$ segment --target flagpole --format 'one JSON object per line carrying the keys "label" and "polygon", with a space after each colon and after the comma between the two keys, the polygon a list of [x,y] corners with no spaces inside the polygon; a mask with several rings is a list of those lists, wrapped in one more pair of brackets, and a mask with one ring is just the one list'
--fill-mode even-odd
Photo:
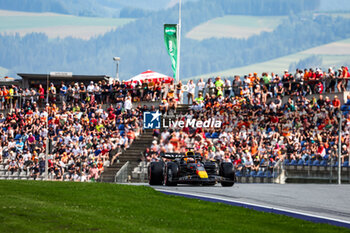
{"label": "flagpole", "polygon": [[181,0],[179,0],[179,21],[177,27],[177,40],[178,44],[177,55],[177,61],[176,78],[176,83],[179,83],[180,77],[179,78],[180,70],[180,52],[181,36]]}

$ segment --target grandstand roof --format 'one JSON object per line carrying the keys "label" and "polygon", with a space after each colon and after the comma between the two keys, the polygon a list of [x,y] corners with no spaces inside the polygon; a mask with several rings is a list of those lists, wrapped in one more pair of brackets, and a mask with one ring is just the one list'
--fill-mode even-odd
{"label": "grandstand roof", "polygon": [[[80,75],[64,76],[60,76],[54,75],[56,76],[50,76],[49,79],[52,80],[56,80],[81,81],[89,80],[90,81],[97,81],[108,80],[108,76],[104,75]],[[33,80],[33,79],[40,80],[46,80],[48,75],[49,74],[37,74],[21,73],[16,74],[24,79]]]}
{"label": "grandstand roof", "polygon": [[22,77],[22,81],[24,89],[25,88],[29,87],[33,84],[36,83],[40,83],[45,82],[48,78],[50,82],[54,81],[58,82],[61,81],[82,82],[99,81],[106,80],[106,81],[110,78],[106,75],[64,75],[64,73],[63,72],[61,76],[58,72],[58,75],[42,74],[41,74],[20,73],[16,74],[21,77]]}

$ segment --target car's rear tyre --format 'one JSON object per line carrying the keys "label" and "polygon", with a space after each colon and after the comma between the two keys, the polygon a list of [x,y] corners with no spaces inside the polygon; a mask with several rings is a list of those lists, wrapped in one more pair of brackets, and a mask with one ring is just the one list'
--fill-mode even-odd
{"label": "car's rear tyre", "polygon": [[224,162],[226,163],[221,163],[220,170],[220,175],[225,178],[229,179],[231,181],[222,181],[221,184],[224,187],[230,187],[234,185],[235,179],[235,174],[233,164],[228,162]]}
{"label": "car's rear tyre", "polygon": [[148,172],[149,184],[152,185],[163,185],[164,178],[163,174],[163,170],[164,164],[163,162],[151,162],[150,166],[149,164]]}
{"label": "car's rear tyre", "polygon": [[179,169],[178,165],[175,163],[173,163],[169,162],[166,166],[166,168],[164,178],[164,182],[166,186],[177,186],[177,182],[173,180],[177,178]]}

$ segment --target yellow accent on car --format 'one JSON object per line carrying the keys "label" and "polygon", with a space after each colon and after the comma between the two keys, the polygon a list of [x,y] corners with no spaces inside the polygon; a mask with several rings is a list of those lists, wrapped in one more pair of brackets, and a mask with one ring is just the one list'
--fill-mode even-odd
{"label": "yellow accent on car", "polygon": [[208,175],[206,171],[197,171],[198,176],[202,179],[203,178],[208,178]]}

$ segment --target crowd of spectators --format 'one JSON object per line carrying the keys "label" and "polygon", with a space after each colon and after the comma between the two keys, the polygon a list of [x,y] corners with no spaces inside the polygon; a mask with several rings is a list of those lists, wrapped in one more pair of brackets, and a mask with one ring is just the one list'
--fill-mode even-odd
{"label": "crowd of spectators", "polygon": [[22,104],[28,100],[32,103],[36,102],[40,108],[47,103],[53,104],[62,103],[95,102],[98,104],[114,104],[121,105],[126,96],[130,97],[131,102],[165,100],[172,102],[175,98],[174,93],[176,88],[173,83],[166,83],[163,81],[155,81],[150,79],[143,82],[137,82],[127,83],[124,81],[120,81],[114,80],[111,82],[105,80],[96,82],[91,81],[87,86],[82,81],[81,83],[75,82],[68,84],[62,81],[59,86],[51,82],[46,89],[42,84],[39,84],[37,88],[21,88],[20,86],[12,85],[8,87],[4,86],[0,89],[0,110],[12,108],[20,108]]}
{"label": "crowd of spectators", "polygon": [[207,95],[217,95],[221,94],[225,97],[233,95],[234,96],[244,96],[259,93],[265,97],[260,100],[264,101],[268,97],[273,97],[289,95],[292,96],[307,96],[311,94],[318,94],[327,93],[342,92],[348,89],[348,81],[350,78],[350,74],[347,66],[343,66],[337,70],[330,67],[327,71],[323,71],[319,68],[314,70],[313,68],[301,70],[302,69],[296,69],[295,73],[293,74],[286,70],[280,75],[273,73],[270,74],[264,71],[259,78],[258,73],[250,73],[242,77],[237,75],[232,80],[226,77],[223,81],[219,76],[214,79],[210,78],[205,83],[202,78],[195,85],[191,79],[187,84],[188,92],[187,97],[188,103],[192,103],[195,99],[195,89],[198,87],[197,91],[204,97],[203,93],[205,90]]}
{"label": "crowd of spectators", "polygon": [[[343,66],[337,70],[331,67],[326,71],[319,69],[296,69],[294,75],[286,70],[281,75],[265,72],[259,77],[257,73],[250,73],[242,77],[237,76],[223,80],[219,77],[214,80],[210,77],[205,83],[202,78],[195,84],[191,79],[187,84],[170,82],[170,84],[163,81],[157,81],[150,79],[143,82],[108,81],[104,80],[96,82],[91,81],[87,86],[82,82],[69,83],[61,82],[59,86],[52,83],[46,88],[40,85],[36,88],[23,88],[13,85],[9,87],[3,86],[0,90],[0,110],[5,108],[16,107],[20,107],[27,99],[32,102],[37,102],[40,107],[47,103],[47,93],[49,103],[66,102],[66,103],[91,102],[95,101],[99,104],[111,103],[116,104],[120,104],[126,95],[130,96],[132,102],[143,101],[151,101],[162,100],[165,104],[167,108],[176,108],[177,103],[182,101],[183,97],[187,97],[188,103],[192,103],[196,93],[217,94],[221,93],[225,97],[232,95],[237,96],[246,95],[254,91],[259,92],[264,95],[273,97],[286,95],[297,96],[305,96],[316,93],[320,94],[323,93],[342,92],[348,88],[348,81],[350,77],[350,73],[347,66]],[[186,96],[182,95],[186,92]]]}
{"label": "crowd of spectators", "polygon": [[[297,71],[296,75],[291,75],[286,71],[281,79],[274,74],[265,82],[267,76],[266,72],[260,79],[256,74],[250,74],[242,80],[238,75],[232,83],[217,77],[214,83],[210,80],[206,83],[200,80],[194,88],[198,87],[196,99],[193,91],[187,95],[191,103],[190,110],[183,115],[177,115],[177,120],[194,119],[204,121],[210,119],[214,119],[222,122],[221,128],[198,128],[189,126],[172,128],[155,133],[160,136],[159,142],[155,141],[145,152],[146,160],[151,161],[158,160],[161,152],[184,152],[191,148],[206,159],[224,160],[233,162],[237,170],[246,172],[257,171],[262,167],[273,167],[277,161],[283,160],[287,163],[300,164],[328,164],[337,161],[339,123],[338,112],[342,111],[344,118],[342,126],[343,134],[341,140],[341,161],[348,163],[350,143],[350,95],[342,109],[341,102],[336,94],[332,99],[321,94],[325,92],[334,92],[334,87],[338,85],[338,91],[343,92],[347,86],[348,75],[346,66],[336,73],[331,69],[327,72],[323,72],[317,69],[315,73],[311,70]],[[294,82],[285,82],[287,78]],[[286,102],[281,101],[285,95]],[[314,97],[308,96],[313,92]],[[319,79],[324,76],[328,79]],[[194,83],[190,81],[188,85]]]}
{"label": "crowd of spectators", "polygon": [[85,181],[98,179],[105,166],[118,162],[118,156],[132,144],[133,140],[142,133],[142,116],[147,107],[139,107],[132,109],[128,105],[132,98],[126,92],[120,103],[110,105],[103,109],[102,104],[97,101],[87,101],[79,100],[72,102],[64,102],[59,108],[53,103],[39,109],[38,103],[29,99],[24,102],[22,106],[16,107],[9,114],[0,113],[0,163],[7,161],[7,168],[10,173],[26,171],[31,176],[36,178],[45,172],[45,161],[46,149],[49,150],[48,166],[49,170],[49,178],[55,180],[64,180]]}

